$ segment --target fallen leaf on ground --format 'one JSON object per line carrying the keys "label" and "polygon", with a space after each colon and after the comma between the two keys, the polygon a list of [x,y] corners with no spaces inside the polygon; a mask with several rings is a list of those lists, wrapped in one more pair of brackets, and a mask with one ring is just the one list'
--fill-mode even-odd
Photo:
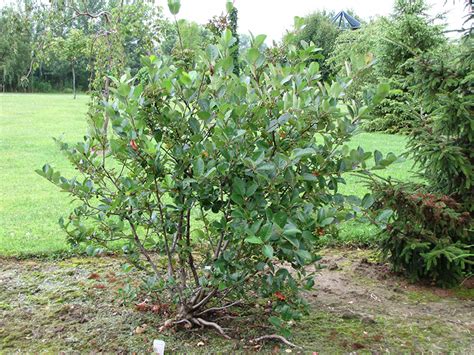
{"label": "fallen leaf on ground", "polygon": [[138,326],[135,330],[135,334],[141,334],[145,332],[148,326],[146,325],[148,324],[143,324],[142,326]]}
{"label": "fallen leaf on ground", "polygon": [[88,280],[89,279],[99,280],[100,279],[100,275],[97,273],[94,272],[92,273],[88,276]]}
{"label": "fallen leaf on ground", "polygon": [[144,301],[138,304],[136,304],[136,309],[141,312],[144,312],[148,310],[149,309],[149,305],[147,304],[147,300],[144,300]]}

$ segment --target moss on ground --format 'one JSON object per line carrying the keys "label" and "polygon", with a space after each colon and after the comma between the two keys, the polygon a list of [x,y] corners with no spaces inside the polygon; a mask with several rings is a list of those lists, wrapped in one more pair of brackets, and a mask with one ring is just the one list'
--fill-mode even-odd
{"label": "moss on ground", "polygon": [[[117,292],[125,286],[124,280],[131,276],[120,269],[120,260],[108,257],[100,258],[76,258],[54,261],[26,261],[0,260],[0,284],[5,286],[0,291],[0,353],[21,352],[134,352],[141,353],[150,351],[153,339],[165,340],[169,352],[194,353],[255,352],[285,351],[288,347],[271,341],[261,344],[252,344],[248,341],[256,336],[271,333],[258,310],[246,309],[234,313],[232,321],[219,321],[235,340],[225,340],[211,329],[184,331],[169,331],[162,333],[158,331],[166,316],[136,311],[134,304],[140,300],[124,302]],[[308,315],[292,327],[292,341],[304,347],[304,352],[337,353],[360,352],[364,353],[397,352],[469,352],[471,341],[468,326],[439,321],[431,316],[407,318],[396,314],[381,314],[373,319],[360,314],[347,314],[328,306],[316,308],[313,304]],[[439,297],[425,290],[404,292],[403,299],[415,303],[430,303],[439,301]],[[360,260],[361,256],[370,257],[374,253],[339,251],[326,252],[332,256],[347,253],[337,274],[341,274],[353,269],[347,260]],[[376,287],[378,283],[366,275],[367,287]],[[457,295],[472,296],[472,292],[459,288]],[[346,274],[352,278],[356,275],[352,272]],[[334,303],[343,302],[335,297]],[[138,279],[140,274],[131,274]]]}
{"label": "moss on ground", "polygon": [[378,317],[374,320],[356,316],[349,317],[322,310],[314,312],[303,320],[294,330],[294,342],[303,345],[305,349],[322,353],[347,353],[359,351],[371,353],[392,352],[406,353],[467,351],[470,347],[469,333],[462,337],[454,335],[456,331],[452,326],[430,320],[405,320],[395,317]]}
{"label": "moss on ground", "polygon": [[439,296],[433,293],[429,290],[416,290],[414,291],[407,291],[407,297],[411,302],[418,303],[422,303],[437,302],[443,299]]}
{"label": "moss on ground", "polygon": [[455,297],[466,300],[474,300],[474,288],[470,288],[470,289],[465,287],[459,286],[460,287],[453,288],[452,291]]}

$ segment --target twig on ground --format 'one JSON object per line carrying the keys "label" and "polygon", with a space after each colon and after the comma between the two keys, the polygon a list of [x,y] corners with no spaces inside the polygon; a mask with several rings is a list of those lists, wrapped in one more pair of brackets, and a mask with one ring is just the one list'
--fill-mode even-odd
{"label": "twig on ground", "polygon": [[371,293],[370,296],[370,297],[376,301],[381,302],[380,298],[378,298],[375,294]]}
{"label": "twig on ground", "polygon": [[261,336],[250,341],[251,343],[260,342],[260,341],[269,339],[278,340],[289,346],[300,349],[303,347],[297,346],[297,345],[290,342],[285,338],[282,336],[275,334],[270,334],[272,335],[267,335]]}

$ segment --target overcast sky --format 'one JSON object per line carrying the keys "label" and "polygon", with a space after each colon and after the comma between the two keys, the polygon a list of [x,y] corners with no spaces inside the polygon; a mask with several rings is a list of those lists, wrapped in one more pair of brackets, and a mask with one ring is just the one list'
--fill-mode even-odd
{"label": "overcast sky", "polygon": [[[255,34],[267,34],[269,43],[273,40],[280,40],[285,31],[292,28],[294,16],[302,16],[315,11],[324,9],[335,11],[353,9],[356,14],[367,20],[378,15],[388,15],[392,11],[394,0],[234,0],[239,12],[239,32],[246,33],[250,31]],[[177,17],[194,21],[201,24],[205,23],[214,15],[221,14],[225,9],[226,0],[181,0],[182,7]],[[430,15],[434,16],[439,13],[447,11],[447,17],[448,29],[457,29],[462,27],[463,17],[465,15],[464,0],[428,0],[430,7]],[[166,15],[170,16],[167,5],[167,0],[154,0],[158,5],[162,6]],[[14,3],[19,0],[0,0],[0,5]]]}
{"label": "overcast sky", "polygon": [[[342,10],[353,9],[356,14],[367,20],[378,15],[387,15],[391,13],[394,1],[390,0],[234,0],[239,12],[239,32],[247,33],[250,31],[255,34],[267,34],[270,40],[279,40],[287,29],[292,28],[294,16],[303,16],[314,11],[324,9],[338,12]],[[225,0],[181,0],[181,8],[178,18],[183,18],[200,23],[206,23],[210,17],[225,10]],[[464,11],[464,1],[456,0],[454,5],[452,0],[448,0],[445,6],[445,0],[427,0],[431,7],[430,14],[434,15],[441,12],[448,11],[447,20],[449,28],[461,28]],[[167,0],[155,0],[164,8],[165,14],[170,15],[167,6]]]}

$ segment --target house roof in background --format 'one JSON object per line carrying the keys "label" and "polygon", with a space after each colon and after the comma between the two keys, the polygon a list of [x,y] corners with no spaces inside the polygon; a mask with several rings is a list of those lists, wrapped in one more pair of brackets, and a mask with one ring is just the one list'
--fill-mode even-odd
{"label": "house roof in background", "polygon": [[356,19],[344,11],[340,11],[337,15],[335,15],[332,21],[334,23],[340,28],[344,28],[357,29],[361,27],[361,23]]}

